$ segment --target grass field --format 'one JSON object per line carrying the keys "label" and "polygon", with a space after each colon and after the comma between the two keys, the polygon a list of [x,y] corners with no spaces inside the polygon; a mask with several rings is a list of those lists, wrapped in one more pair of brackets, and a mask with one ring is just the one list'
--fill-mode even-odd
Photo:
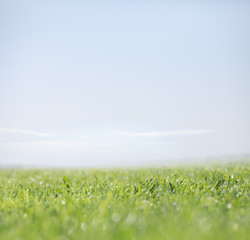
{"label": "grass field", "polygon": [[180,239],[200,240],[205,239],[235,239],[250,239],[250,165],[245,163],[236,165],[230,165],[222,167],[183,167],[156,169],[77,170],[0,170],[0,239],[36,240],[43,239],[63,240],[70,239],[116,240]]}

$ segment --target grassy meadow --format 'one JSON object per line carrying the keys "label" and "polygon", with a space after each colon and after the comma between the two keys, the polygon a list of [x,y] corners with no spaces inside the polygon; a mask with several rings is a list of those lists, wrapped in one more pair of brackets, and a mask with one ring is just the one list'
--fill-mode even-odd
{"label": "grassy meadow", "polygon": [[69,239],[114,240],[129,240],[176,239],[193,240],[210,239],[245,240],[250,238],[250,164],[243,163],[231,165],[214,167],[179,167],[152,169],[146,168],[142,169],[86,170],[82,169],[72,170],[53,169],[47,170],[4,169],[0,170],[0,239],[31,240],[65,240]]}

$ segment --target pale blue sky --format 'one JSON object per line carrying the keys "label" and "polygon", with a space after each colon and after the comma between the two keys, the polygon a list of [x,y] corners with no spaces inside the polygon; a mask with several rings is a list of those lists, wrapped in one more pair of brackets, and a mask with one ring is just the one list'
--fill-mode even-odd
{"label": "pale blue sky", "polygon": [[0,1],[0,164],[69,165],[97,166],[114,164],[151,162],[164,161],[168,163],[170,159],[191,158],[250,153],[250,19],[250,1],[244,1],[160,1],[126,1],[119,3],[112,1]]}

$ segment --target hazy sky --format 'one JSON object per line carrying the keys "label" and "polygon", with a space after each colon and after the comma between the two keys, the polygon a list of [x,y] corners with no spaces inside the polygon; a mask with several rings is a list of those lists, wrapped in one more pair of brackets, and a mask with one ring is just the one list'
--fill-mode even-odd
{"label": "hazy sky", "polygon": [[192,158],[222,155],[250,153],[250,1],[160,1],[126,1],[122,3],[113,1],[0,1],[0,164],[69,165],[98,166],[102,165],[162,161],[180,158]]}

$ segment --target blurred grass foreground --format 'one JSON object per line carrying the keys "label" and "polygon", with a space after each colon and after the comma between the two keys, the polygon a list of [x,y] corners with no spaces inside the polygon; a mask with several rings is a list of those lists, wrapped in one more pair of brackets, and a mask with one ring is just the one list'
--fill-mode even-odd
{"label": "blurred grass foreground", "polygon": [[40,170],[4,169],[0,170],[0,239],[33,240],[45,240],[90,239],[95,240],[99,239],[116,240],[186,239],[194,240],[209,239],[213,240],[218,239],[249,239],[250,233],[250,167],[248,163],[216,167],[180,167],[156,169],[77,170]]}

